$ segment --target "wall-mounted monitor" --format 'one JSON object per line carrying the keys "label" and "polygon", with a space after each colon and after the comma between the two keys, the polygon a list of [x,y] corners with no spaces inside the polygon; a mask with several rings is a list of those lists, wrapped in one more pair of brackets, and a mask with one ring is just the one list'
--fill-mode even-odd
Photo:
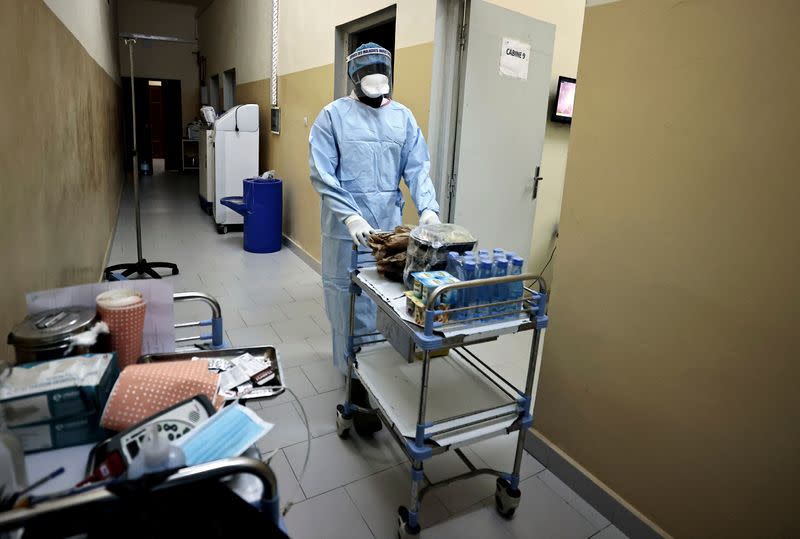
{"label": "wall-mounted monitor", "polygon": [[555,122],[568,123],[572,121],[576,84],[576,79],[563,76],[559,76],[555,100],[551,120]]}

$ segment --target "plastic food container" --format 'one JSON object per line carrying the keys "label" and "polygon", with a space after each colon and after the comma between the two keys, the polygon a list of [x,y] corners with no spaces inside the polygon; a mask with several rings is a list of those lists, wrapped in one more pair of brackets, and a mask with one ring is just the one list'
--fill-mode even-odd
{"label": "plastic food container", "polygon": [[453,251],[463,254],[473,249],[477,241],[468,230],[460,225],[442,223],[429,225],[419,226],[411,231],[407,252],[404,274],[404,283],[408,289],[412,289],[414,285],[412,274],[421,271],[437,271],[446,269],[448,252]]}

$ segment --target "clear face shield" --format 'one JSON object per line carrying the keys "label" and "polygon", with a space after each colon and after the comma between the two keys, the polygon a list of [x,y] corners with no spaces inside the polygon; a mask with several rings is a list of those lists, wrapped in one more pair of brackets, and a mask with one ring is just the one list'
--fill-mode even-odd
{"label": "clear face shield", "polygon": [[370,98],[377,98],[390,94],[391,68],[391,55],[388,50],[381,48],[371,48],[358,51],[348,56],[348,73],[356,88],[357,95],[364,95]]}

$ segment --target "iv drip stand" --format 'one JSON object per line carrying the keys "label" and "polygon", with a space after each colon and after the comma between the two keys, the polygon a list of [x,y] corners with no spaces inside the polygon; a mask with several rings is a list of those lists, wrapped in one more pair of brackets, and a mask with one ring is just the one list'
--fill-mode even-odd
{"label": "iv drip stand", "polygon": [[[104,271],[105,280],[117,280],[113,272],[122,270],[122,276],[126,278],[134,274],[141,276],[146,275],[158,280],[162,277],[156,270],[156,268],[170,269],[172,275],[177,275],[179,271],[176,264],[167,262],[150,262],[143,258],[142,249],[139,189],[139,177],[137,147],[135,95],[134,80],[133,46],[137,39],[132,36],[122,36],[129,51],[131,91],[133,146],[133,181],[136,229],[137,249],[137,262],[119,264],[106,267]],[[153,38],[157,36],[140,36],[145,39]]]}

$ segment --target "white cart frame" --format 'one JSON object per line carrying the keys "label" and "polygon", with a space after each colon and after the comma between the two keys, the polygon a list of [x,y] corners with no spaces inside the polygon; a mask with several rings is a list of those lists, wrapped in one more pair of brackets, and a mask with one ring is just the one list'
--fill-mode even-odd
{"label": "white cart frame", "polygon": [[[427,300],[425,326],[421,327],[406,321],[365,275],[365,270],[375,264],[369,255],[354,248],[351,262],[350,311],[348,347],[348,367],[345,402],[337,407],[337,432],[342,439],[349,436],[354,412],[377,414],[412,463],[410,506],[398,509],[399,537],[415,536],[420,532],[419,511],[422,498],[430,490],[481,474],[489,474],[498,477],[494,500],[501,515],[511,519],[520,501],[519,483],[525,433],[532,424],[531,411],[536,362],[540,347],[542,330],[548,325],[546,284],[539,275],[528,274],[467,281],[438,287]],[[374,360],[367,351],[377,343],[385,341],[379,333],[356,335],[355,297],[365,293],[402,333],[406,335],[422,353],[421,379],[418,405],[415,418],[403,417],[413,413],[407,406],[404,413],[382,399],[384,380],[366,365]],[[426,418],[431,361],[442,361],[441,368],[452,367],[460,372],[470,372],[465,381],[474,385],[476,379],[505,399],[495,405],[433,420]],[[532,338],[525,388],[520,390],[464,346],[496,340],[499,336],[531,330]],[[523,298],[487,304],[480,307],[504,307],[505,313],[477,315],[475,307],[452,308],[449,313],[462,312],[468,318],[446,323],[434,322],[440,313],[435,307],[437,298],[453,290],[523,282]],[[475,442],[518,431],[513,468],[510,472],[488,468],[477,469],[459,448]],[[466,473],[423,486],[423,461],[452,449],[470,470]],[[352,378],[356,372],[376,406],[373,410],[351,403]],[[434,352],[453,348],[455,355],[433,358]],[[404,432],[399,425],[414,422],[414,433]],[[539,292],[524,285],[525,280],[539,283]],[[360,369],[357,354],[361,354],[365,365]],[[401,359],[398,368],[407,363]]]}

